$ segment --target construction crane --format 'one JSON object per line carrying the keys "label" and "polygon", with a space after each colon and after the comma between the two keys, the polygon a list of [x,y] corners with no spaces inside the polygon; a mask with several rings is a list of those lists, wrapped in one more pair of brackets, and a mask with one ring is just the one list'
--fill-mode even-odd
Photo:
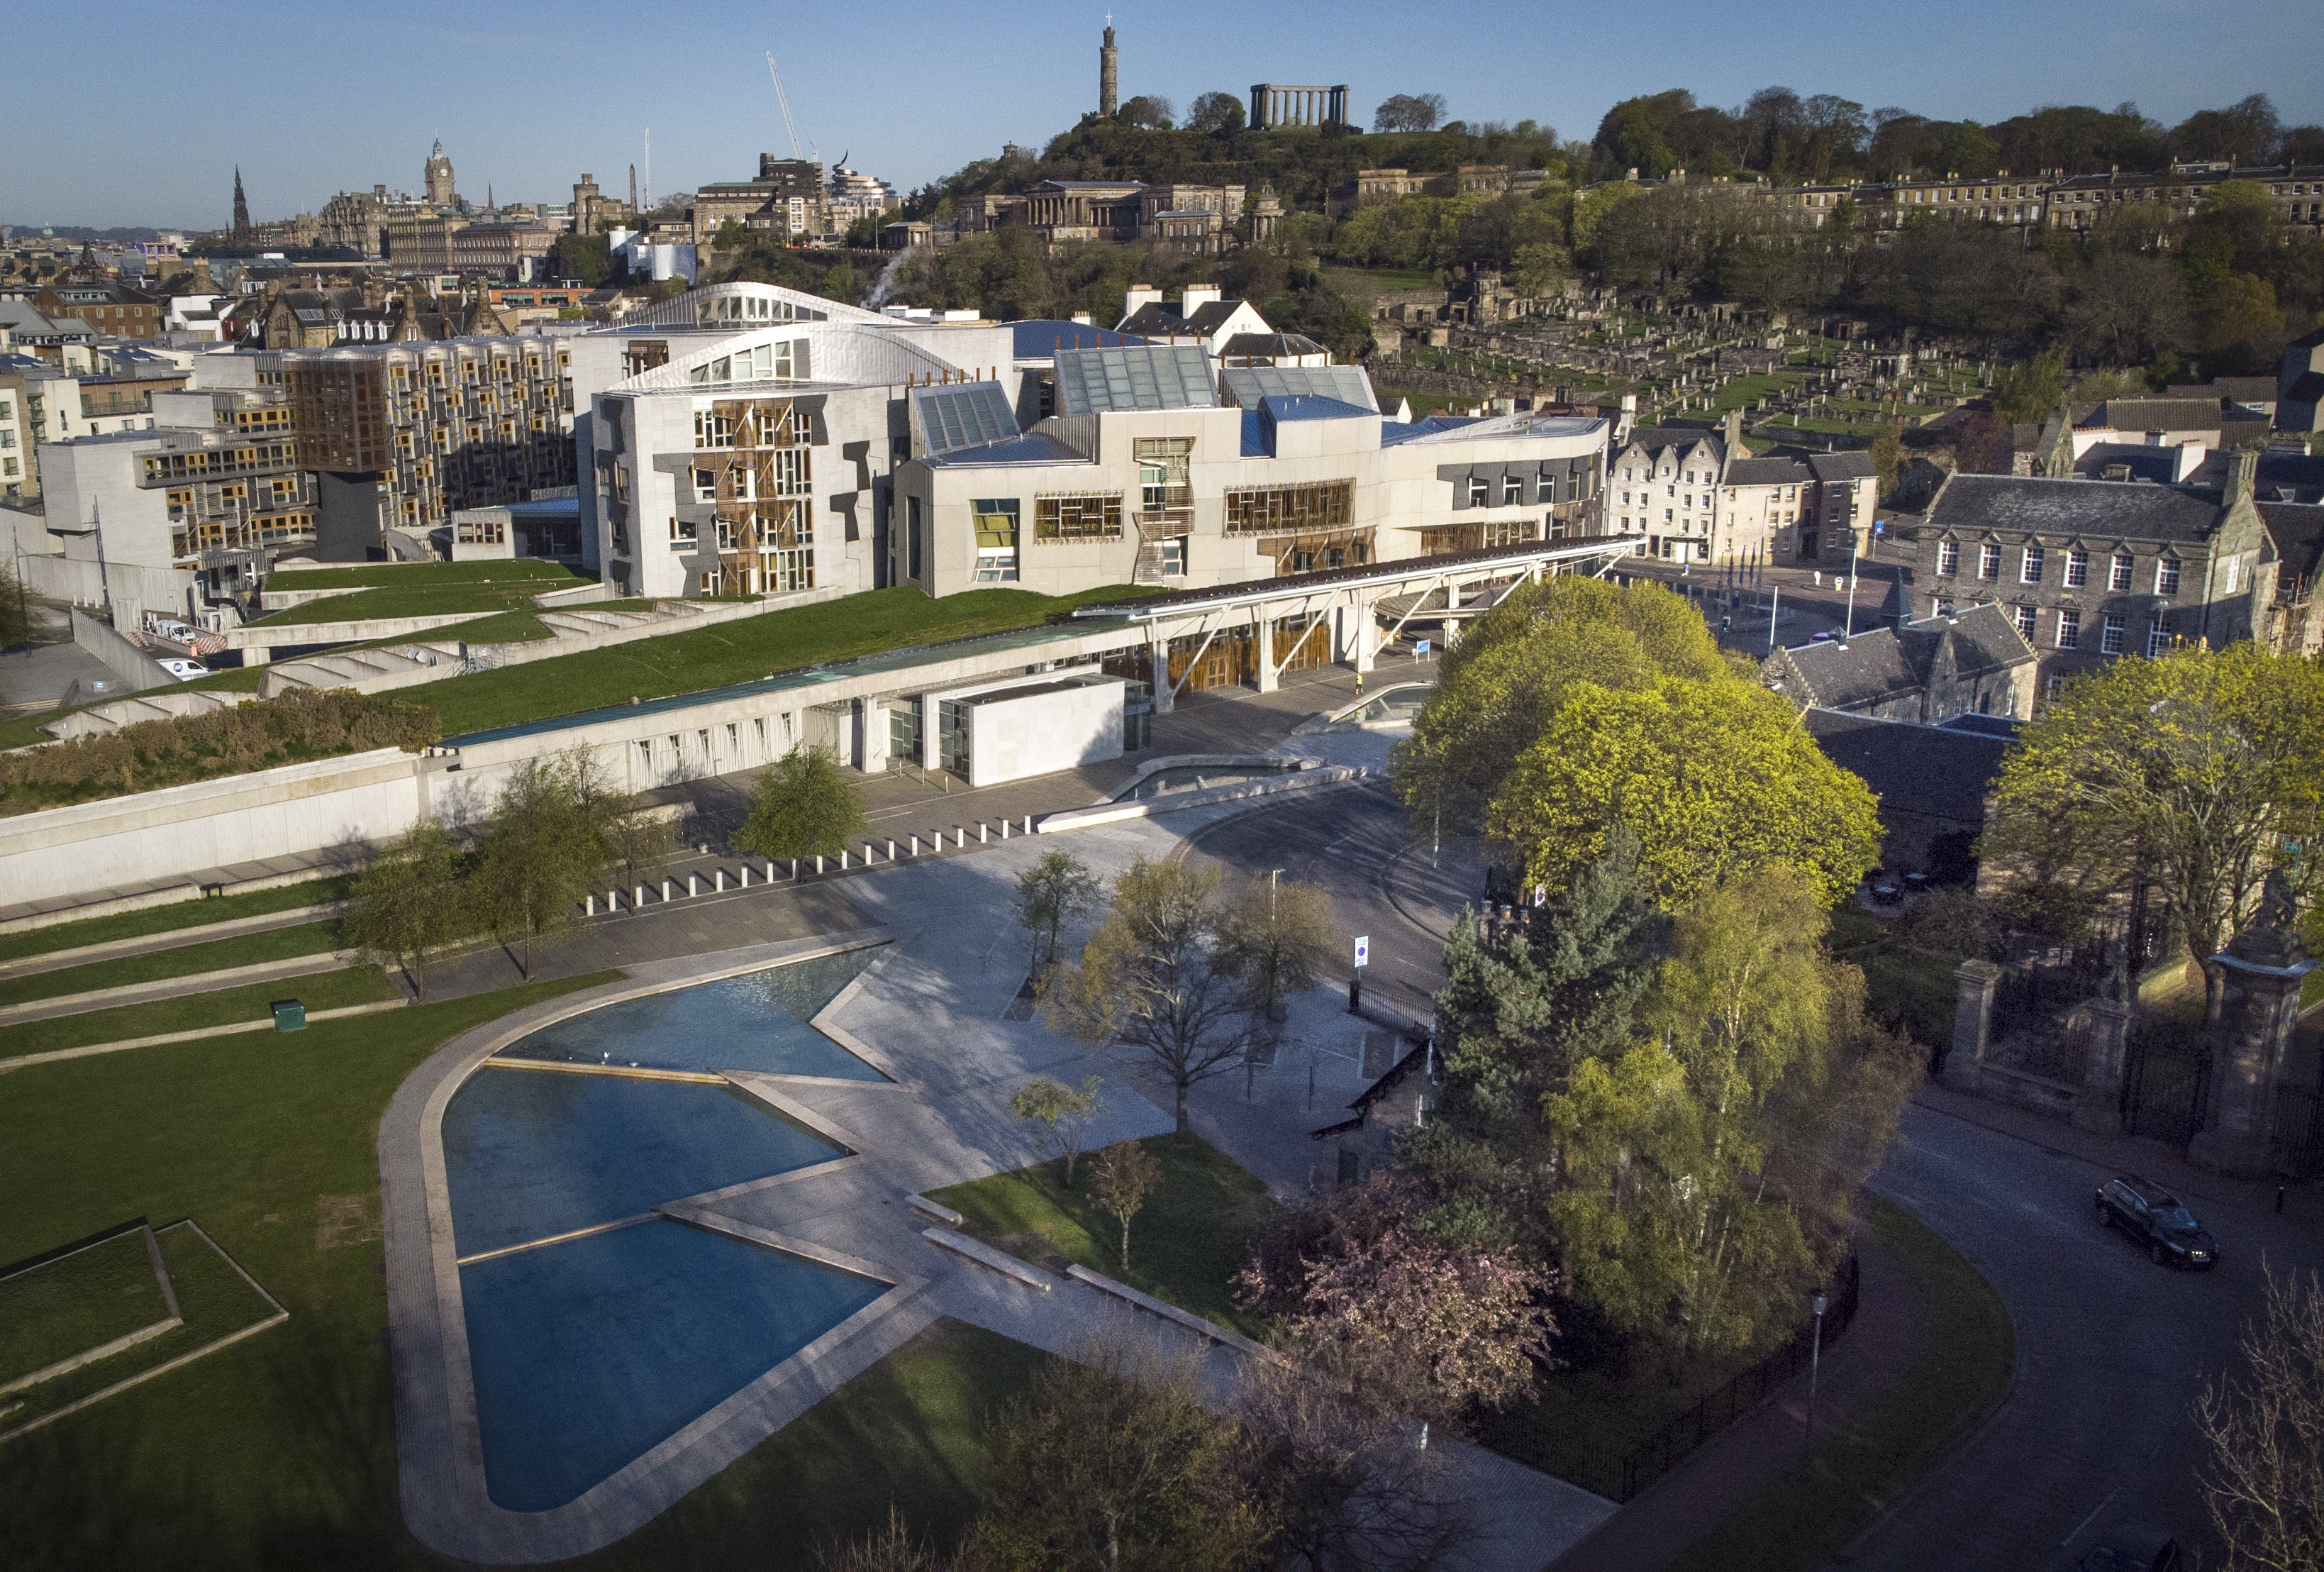
{"label": "construction crane", "polygon": [[765,56],[795,160],[813,156],[816,151],[811,141],[807,153],[802,153],[793,118],[776,64],[770,51],[767,51]]}

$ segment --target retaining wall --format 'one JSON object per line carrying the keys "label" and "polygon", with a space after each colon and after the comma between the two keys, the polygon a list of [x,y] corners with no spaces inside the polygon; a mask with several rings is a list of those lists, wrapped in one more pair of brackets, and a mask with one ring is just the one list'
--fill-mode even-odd
{"label": "retaining wall", "polygon": [[136,691],[176,687],[179,680],[160,667],[152,654],[97,617],[74,606],[69,612],[75,643],[98,659]]}

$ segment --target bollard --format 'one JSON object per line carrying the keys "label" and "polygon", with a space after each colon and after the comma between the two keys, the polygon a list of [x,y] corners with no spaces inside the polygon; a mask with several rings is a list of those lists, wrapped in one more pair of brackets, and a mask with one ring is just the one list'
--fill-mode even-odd
{"label": "bollard", "polygon": [[863,848],[863,864],[867,868],[874,865],[874,843],[865,842]]}
{"label": "bollard", "polygon": [[585,914],[591,917],[595,916],[595,903],[594,894],[586,897],[586,906]]}
{"label": "bollard", "polygon": [[824,865],[825,860],[823,855],[819,854],[815,856],[815,872],[819,875],[823,874],[825,870]]}
{"label": "bollard", "polygon": [[667,904],[672,898],[672,882],[666,877],[661,883],[661,893],[663,902]]}
{"label": "bollard", "polygon": [[919,837],[915,834],[908,837],[910,856],[917,858],[920,854],[920,847]]}
{"label": "bollard", "polygon": [[645,902],[645,892],[646,887],[643,883],[640,883],[634,887],[632,911],[641,910]]}
{"label": "bollard", "polygon": [[776,875],[774,860],[770,857],[765,860],[764,876],[765,882],[770,884],[776,881]]}
{"label": "bollard", "polygon": [[845,871],[849,866],[849,854],[844,849],[839,855],[839,866],[842,871]]}
{"label": "bollard", "polygon": [[698,895],[698,878],[696,874],[690,873],[687,876],[687,894],[689,898]]}
{"label": "bollard", "polygon": [[794,857],[789,860],[791,865],[790,874],[793,881],[797,882],[800,875],[800,859]]}
{"label": "bollard", "polygon": [[979,840],[981,845],[989,844],[989,826],[987,822],[980,820],[979,825]]}
{"label": "bollard", "polygon": [[1011,831],[1011,821],[1005,818],[1001,823],[1001,832],[1002,840],[1006,841],[1010,837]]}
{"label": "bollard", "polygon": [[608,890],[607,909],[609,914],[618,911],[618,892],[613,890]]}
{"label": "bollard", "polygon": [[724,892],[724,872],[723,867],[714,871],[714,888],[715,892]]}
{"label": "bollard", "polygon": [[738,887],[747,889],[750,876],[750,870],[747,862],[742,862],[738,868]]}
{"label": "bollard", "polygon": [[1351,977],[1349,985],[1349,996],[1348,1012],[1352,1014],[1360,1013],[1360,977]]}
{"label": "bollard", "polygon": [[1033,833],[1033,817],[1028,814],[1023,818],[1023,833],[1029,834]]}
{"label": "bollard", "polygon": [[897,859],[897,842],[891,837],[887,840],[887,855],[890,864]]}

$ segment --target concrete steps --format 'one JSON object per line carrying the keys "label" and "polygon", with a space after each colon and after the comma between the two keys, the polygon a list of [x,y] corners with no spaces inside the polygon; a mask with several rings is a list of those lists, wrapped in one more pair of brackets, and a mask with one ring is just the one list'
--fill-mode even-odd
{"label": "concrete steps", "polygon": [[106,735],[141,722],[186,717],[238,706],[256,697],[248,693],[206,690],[180,691],[150,690],[134,696],[70,713],[39,727],[47,735],[60,741]]}
{"label": "concrete steps", "polygon": [[265,689],[270,696],[290,687],[325,689],[352,687],[367,680],[425,670],[447,676],[456,674],[463,662],[462,645],[453,641],[332,651],[270,667]]}

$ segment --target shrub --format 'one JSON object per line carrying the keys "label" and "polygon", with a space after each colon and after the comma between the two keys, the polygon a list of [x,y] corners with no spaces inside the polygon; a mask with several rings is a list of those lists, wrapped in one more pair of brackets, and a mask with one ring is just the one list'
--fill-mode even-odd
{"label": "shrub", "polygon": [[418,753],[442,735],[434,711],[400,700],[337,690],[300,689],[267,700],[185,717],[136,723],[106,735],[0,754],[0,814],[14,814],[383,747]]}

